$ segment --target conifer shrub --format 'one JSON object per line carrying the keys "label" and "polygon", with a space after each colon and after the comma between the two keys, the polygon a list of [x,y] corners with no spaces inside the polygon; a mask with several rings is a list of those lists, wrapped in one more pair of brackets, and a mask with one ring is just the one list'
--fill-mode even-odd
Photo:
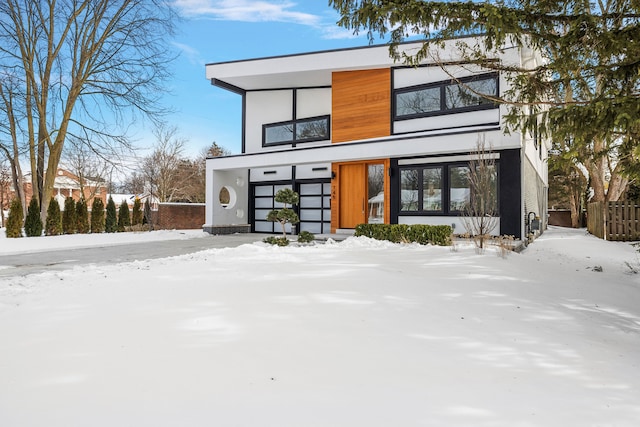
{"label": "conifer shrub", "polygon": [[142,225],[143,223],[143,219],[144,215],[142,209],[142,205],[140,200],[137,196],[134,201],[131,218],[131,225],[134,226]]}
{"label": "conifer shrub", "polygon": [[45,235],[50,236],[60,235],[62,232],[62,218],[59,204],[56,198],[52,197],[49,203],[47,210],[47,215],[45,223]]}
{"label": "conifer shrub", "polygon": [[313,242],[315,238],[314,234],[308,231],[302,231],[298,234],[297,241],[300,243],[309,243]]}
{"label": "conifer shrub", "polygon": [[373,238],[377,240],[385,240],[397,243],[403,242],[408,243],[412,242],[425,245],[430,244],[443,246],[447,246],[451,245],[452,228],[448,225],[437,225],[417,224],[413,225],[399,224],[359,224],[355,229],[355,236],[363,236]]}
{"label": "conifer shrub", "polygon": [[89,233],[90,229],[89,218],[88,210],[86,201],[83,196],[76,204],[76,218],[77,232],[83,234]]}
{"label": "conifer shrub", "polygon": [[64,234],[75,234],[77,227],[76,208],[76,204],[74,199],[70,196],[65,199],[64,210],[62,214],[62,226]]}
{"label": "conifer shrub", "polygon": [[116,207],[115,203],[110,196],[106,207],[105,228],[105,232],[110,233],[115,233],[117,230],[117,214]]}
{"label": "conifer shrub", "polygon": [[32,197],[28,207],[27,214],[25,221],[25,233],[27,237],[38,237],[42,235],[43,227],[42,220],[40,216],[40,207],[38,202],[35,197]]}
{"label": "conifer shrub", "polygon": [[5,232],[7,238],[17,238],[22,237],[23,213],[22,204],[19,198],[14,198],[11,203],[9,213],[6,224],[6,228]]}
{"label": "conifer shrub", "polygon": [[[299,198],[298,193],[289,188],[279,189],[274,198],[275,201],[284,205],[281,209],[274,209],[269,212],[266,218],[267,221],[280,223],[282,228],[282,235],[281,239],[287,240],[286,228],[286,224],[296,224],[300,222],[297,213],[289,207],[298,204]],[[283,245],[277,242],[266,242],[273,244]]]}
{"label": "conifer shrub", "polygon": [[117,230],[120,232],[126,231],[131,225],[130,211],[126,200],[123,200],[119,208],[118,215],[118,221]]}
{"label": "conifer shrub", "polygon": [[288,246],[290,242],[289,241],[286,237],[282,237],[270,236],[263,239],[263,242],[266,243],[273,245],[282,246]]}
{"label": "conifer shrub", "polygon": [[94,198],[92,204],[90,221],[91,227],[91,233],[95,233],[97,234],[105,232],[105,207],[103,202],[101,198]]}

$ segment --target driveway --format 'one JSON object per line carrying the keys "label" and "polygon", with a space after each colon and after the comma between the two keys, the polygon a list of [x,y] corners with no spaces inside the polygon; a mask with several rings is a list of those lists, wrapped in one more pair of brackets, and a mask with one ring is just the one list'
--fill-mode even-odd
{"label": "driveway", "polygon": [[262,240],[267,235],[249,234],[217,235],[209,237],[190,239],[158,241],[141,243],[114,245],[73,249],[62,249],[25,254],[0,255],[0,277],[20,276],[47,271],[68,269],[78,265],[93,264],[105,265],[140,260],[170,257],[192,253],[213,248],[234,247]]}

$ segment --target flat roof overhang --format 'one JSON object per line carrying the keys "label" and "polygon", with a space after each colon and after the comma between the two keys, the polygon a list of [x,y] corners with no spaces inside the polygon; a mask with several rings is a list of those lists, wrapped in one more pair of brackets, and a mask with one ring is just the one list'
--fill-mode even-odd
{"label": "flat roof overhang", "polygon": [[[206,77],[215,85],[237,92],[257,90],[331,86],[333,72],[369,69],[389,68],[404,65],[390,58],[389,45],[369,46],[251,59],[206,64]],[[455,43],[461,42],[462,38],[447,41],[447,46],[443,50],[439,50],[438,61],[457,61]],[[399,45],[399,50],[410,54],[414,53],[422,46],[422,42],[410,42]],[[436,63],[435,58],[423,63]]]}

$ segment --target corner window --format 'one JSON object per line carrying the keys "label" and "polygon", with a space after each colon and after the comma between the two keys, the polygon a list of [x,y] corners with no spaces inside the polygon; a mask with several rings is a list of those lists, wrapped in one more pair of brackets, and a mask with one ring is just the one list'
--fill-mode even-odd
{"label": "corner window", "polygon": [[330,116],[322,116],[320,117],[308,118],[284,122],[263,125],[263,146],[285,144],[294,144],[302,142],[307,142],[325,140],[330,139],[329,124]]}
{"label": "corner window", "polygon": [[[433,215],[458,215],[463,212],[470,203],[482,203],[491,205],[490,209],[497,210],[497,196],[498,192],[497,167],[492,167],[491,172],[484,182],[478,183],[485,189],[479,189],[475,191],[472,187],[470,176],[471,170],[468,163],[462,164],[445,164],[409,167],[401,167],[400,172],[400,214]],[[474,193],[481,191],[487,193],[481,197]]]}
{"label": "corner window", "polygon": [[394,90],[394,119],[401,120],[432,116],[457,112],[462,112],[495,108],[498,106],[490,98],[498,96],[498,78],[496,74],[485,74],[485,75],[463,78],[458,81],[445,81]]}

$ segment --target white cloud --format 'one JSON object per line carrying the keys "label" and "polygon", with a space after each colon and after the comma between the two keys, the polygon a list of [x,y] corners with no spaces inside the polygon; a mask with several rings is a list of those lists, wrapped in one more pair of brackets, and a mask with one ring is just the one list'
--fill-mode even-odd
{"label": "white cloud", "polygon": [[288,22],[311,26],[318,26],[320,23],[320,16],[294,10],[297,3],[286,1],[282,2],[242,0],[175,0],[174,4],[183,15],[189,17],[202,17],[220,20],[238,21],[247,22]]}
{"label": "white cloud", "polygon": [[332,40],[351,39],[359,38],[363,37],[362,33],[358,34],[354,34],[352,30],[348,30],[343,28],[336,25],[325,25],[322,29],[324,39]]}
{"label": "white cloud", "polygon": [[201,66],[206,63],[206,62],[198,50],[186,44],[180,43],[175,41],[171,43],[180,51],[183,56],[187,58],[190,63],[194,65]]}

